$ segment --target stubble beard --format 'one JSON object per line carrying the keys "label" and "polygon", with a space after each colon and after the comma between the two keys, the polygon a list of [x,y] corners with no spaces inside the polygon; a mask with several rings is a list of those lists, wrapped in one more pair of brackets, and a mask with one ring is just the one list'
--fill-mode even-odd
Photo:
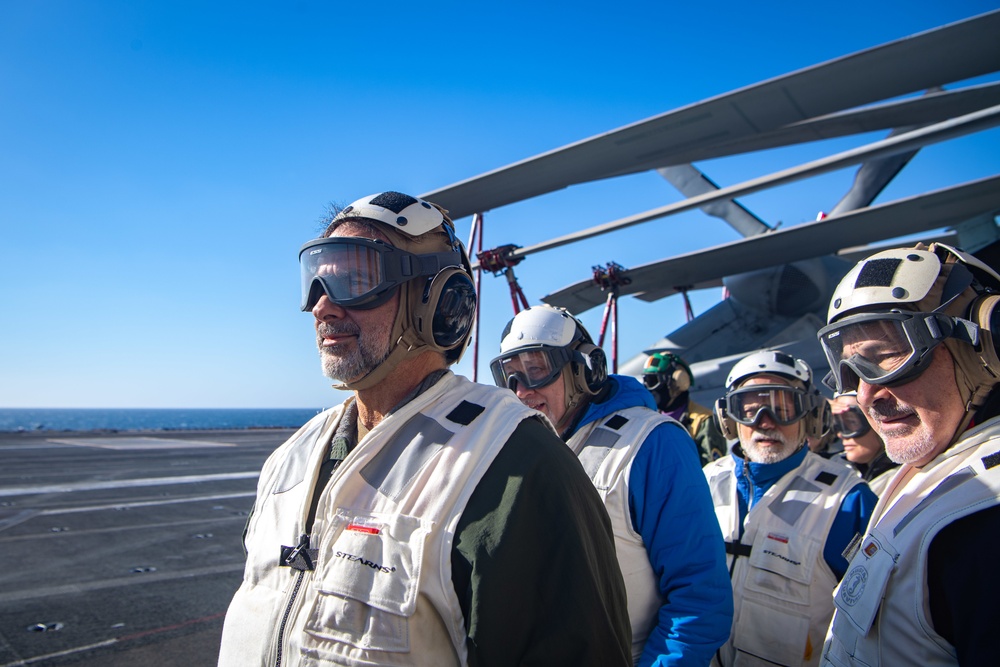
{"label": "stubble beard", "polygon": [[916,426],[910,428],[907,433],[899,433],[898,428],[888,432],[884,431],[881,419],[897,417],[910,414],[917,415],[916,411],[910,406],[897,400],[891,402],[884,400],[878,401],[868,409],[870,420],[883,441],[888,458],[894,462],[900,464],[912,463],[922,460],[932,453],[936,446],[933,436],[922,422]]}
{"label": "stubble beard", "polygon": [[[345,322],[336,325],[322,324],[317,328],[317,340],[323,375],[332,380],[342,382],[355,381],[369,374],[384,362],[391,352],[390,337],[386,331],[375,331],[364,333],[354,324]],[[343,345],[330,348],[322,345],[324,335],[355,335],[355,344],[346,350]]]}

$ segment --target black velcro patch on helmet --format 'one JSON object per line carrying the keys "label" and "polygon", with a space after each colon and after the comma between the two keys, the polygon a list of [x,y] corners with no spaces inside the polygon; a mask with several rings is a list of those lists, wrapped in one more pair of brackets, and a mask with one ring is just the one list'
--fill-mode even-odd
{"label": "black velcro patch on helmet", "polygon": [[774,361],[781,364],[789,367],[793,369],[795,368],[795,358],[792,356],[786,353],[775,351],[774,354]]}
{"label": "black velcro patch on helmet", "polygon": [[837,480],[838,476],[834,474],[829,472],[823,471],[816,476],[815,481],[819,482],[825,485],[830,486]]}
{"label": "black velcro patch on helmet", "polygon": [[465,426],[469,424],[482,413],[486,409],[484,407],[467,401],[462,401],[459,405],[448,414],[446,418],[455,423]]}
{"label": "black velcro patch on helmet", "polygon": [[986,469],[988,470],[1000,464],[1000,451],[991,454],[986,456],[981,459]]}
{"label": "black velcro patch on helmet", "polygon": [[626,424],[629,420],[625,417],[621,415],[615,415],[604,423],[605,426],[614,430],[618,430]]}
{"label": "black velcro patch on helmet", "polygon": [[402,193],[391,191],[380,193],[368,203],[390,210],[397,214],[409,206],[418,202],[418,200],[408,195]]}
{"label": "black velcro patch on helmet", "polygon": [[898,268],[901,264],[903,260],[891,258],[886,258],[882,259],[875,259],[867,261],[862,267],[855,284],[855,288],[870,287],[887,287],[892,285],[893,278]]}

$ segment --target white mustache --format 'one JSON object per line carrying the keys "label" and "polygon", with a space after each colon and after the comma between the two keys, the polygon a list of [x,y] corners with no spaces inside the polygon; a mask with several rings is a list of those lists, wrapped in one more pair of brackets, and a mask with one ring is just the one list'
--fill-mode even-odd
{"label": "white mustache", "polygon": [[777,441],[784,445],[788,444],[787,440],[783,433],[775,429],[770,429],[768,430],[758,430],[754,431],[751,440],[754,443],[765,440],[770,440]]}

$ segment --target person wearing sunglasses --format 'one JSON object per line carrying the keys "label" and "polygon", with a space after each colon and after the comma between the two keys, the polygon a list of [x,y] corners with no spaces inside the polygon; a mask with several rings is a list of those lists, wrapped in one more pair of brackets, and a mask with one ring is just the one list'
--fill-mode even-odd
{"label": "person wearing sunglasses", "polygon": [[852,551],[849,572],[835,594],[836,610],[824,652],[825,664],[997,665],[995,634],[1000,581],[996,575],[996,555],[1000,547],[1000,367],[997,333],[1000,329],[1000,274],[989,264],[954,247],[936,243],[879,252],[856,264],[834,290],[826,325],[818,334],[831,368],[830,381],[839,392],[856,391],[858,404],[884,443],[889,458],[902,465],[882,493],[866,535]]}
{"label": "person wearing sunglasses", "polygon": [[847,463],[822,457],[808,450],[807,437],[819,437],[829,428],[828,403],[814,387],[811,367],[804,361],[780,350],[763,350],[749,354],[734,365],[726,379],[726,394],[716,402],[715,415],[726,438],[739,440],[728,455],[703,468],[712,493],[717,519],[724,537],[735,607],[731,637],[714,658],[713,664],[728,667],[746,664],[817,665],[833,610],[832,591],[846,571],[847,562],[841,554],[855,536],[864,532],[877,499],[861,478]]}
{"label": "person wearing sunglasses", "polygon": [[490,362],[495,383],[513,392],[523,403],[544,413],[580,462],[604,500],[614,528],[617,556],[625,578],[632,633],[632,656],[637,666],[706,665],[717,648],[726,640],[732,617],[732,595],[726,576],[723,545],[714,523],[711,500],[694,444],[684,427],[672,418],[658,413],[652,396],[634,376],[608,375],[605,355],[581,323],[565,309],[540,304],[521,311],[506,325],[501,337],[501,354]]}
{"label": "person wearing sunglasses", "polygon": [[898,465],[888,457],[882,439],[872,428],[866,416],[858,405],[856,391],[837,393],[831,402],[833,429],[840,441],[843,449],[842,456],[855,467],[876,495],[881,495],[891,479]]}
{"label": "person wearing sunglasses", "polygon": [[335,215],[324,234],[301,247],[302,310],[312,314],[323,373],[351,394],[341,405],[317,415],[270,456],[261,473],[256,501],[244,533],[247,562],[243,583],[232,600],[224,624],[219,662],[222,666],[277,665],[366,665],[505,666],[518,664],[631,665],[628,611],[623,579],[616,560],[611,522],[592,483],[540,413],[526,408],[508,391],[470,381],[450,371],[468,344],[477,304],[469,260],[443,208],[399,192],[385,192],[355,201]]}

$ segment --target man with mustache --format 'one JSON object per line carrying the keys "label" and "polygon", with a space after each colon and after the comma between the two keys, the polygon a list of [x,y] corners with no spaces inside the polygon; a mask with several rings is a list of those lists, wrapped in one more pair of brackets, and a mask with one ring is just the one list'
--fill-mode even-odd
{"label": "man with mustache", "polygon": [[711,490],[716,513],[726,544],[735,609],[730,639],[716,655],[712,665],[817,665],[833,608],[831,593],[846,571],[847,562],[841,554],[850,542],[864,532],[877,499],[857,473],[845,463],[824,458],[808,450],[807,437],[819,437],[826,429],[828,403],[813,386],[812,371],[806,362],[776,349],[754,352],[735,364],[727,378],[725,396],[717,401],[715,412],[724,436],[738,440],[730,454],[704,467]]}
{"label": "man with mustache", "polygon": [[323,372],[353,394],[341,405],[317,415],[270,456],[261,473],[257,498],[243,537],[248,556],[243,583],[233,598],[224,625],[219,664],[236,667],[279,665],[507,666],[521,664],[631,666],[629,625],[624,585],[615,554],[611,522],[593,485],[541,413],[526,408],[508,391],[471,382],[449,370],[467,346],[477,303],[469,260],[444,209],[396,191],[361,198],[335,215],[322,237],[306,243],[300,251],[302,310],[313,313]]}
{"label": "man with mustache", "polygon": [[1000,596],[1000,579],[996,575],[996,555],[1000,545],[1000,367],[996,334],[1000,325],[1000,273],[970,254],[942,244],[918,245],[914,248],[882,251],[857,264],[837,286],[829,308],[829,325],[818,332],[838,391],[857,391],[857,400],[885,444],[887,455],[901,466],[882,494],[865,537],[852,552],[849,569],[835,595],[836,610],[823,655],[825,665],[996,665],[996,604]]}

